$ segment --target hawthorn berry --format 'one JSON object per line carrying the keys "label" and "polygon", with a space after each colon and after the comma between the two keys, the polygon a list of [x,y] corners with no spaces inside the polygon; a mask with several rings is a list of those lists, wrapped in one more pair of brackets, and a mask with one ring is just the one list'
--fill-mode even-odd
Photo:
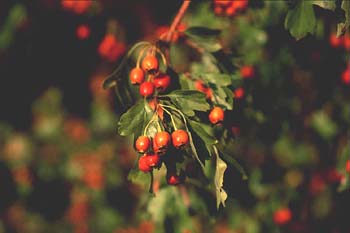
{"label": "hawthorn berry", "polygon": [[138,163],[139,170],[146,173],[151,171],[152,169],[153,168],[149,165],[149,161],[148,160],[147,155],[144,155],[140,157]]}
{"label": "hawthorn berry", "polygon": [[349,174],[350,172],[350,161],[349,159],[346,163],[346,170]]}
{"label": "hawthorn berry", "polygon": [[106,59],[111,62],[115,61],[125,52],[126,48],[125,44],[117,39],[114,35],[110,34],[107,34],[103,39],[100,44],[98,48],[98,52],[100,55],[102,57]]}
{"label": "hawthorn berry", "polygon": [[349,66],[346,70],[345,69],[341,75],[341,79],[344,84],[349,85],[350,85],[350,68]]}
{"label": "hawthorn berry", "polygon": [[135,143],[135,147],[138,152],[143,153],[147,151],[148,151],[148,150],[150,146],[151,141],[150,140],[147,136],[141,136],[139,137],[138,137]]}
{"label": "hawthorn berry", "polygon": [[158,59],[153,55],[147,55],[144,59],[143,57],[142,63],[141,65],[143,70],[147,72],[156,73],[158,71],[159,67]]}
{"label": "hawthorn berry", "polygon": [[90,35],[90,27],[88,25],[84,24],[80,25],[79,25],[76,30],[76,35],[78,39],[83,40],[87,39]]}
{"label": "hawthorn berry", "polygon": [[165,131],[160,131],[162,132],[157,132],[154,138],[153,142],[154,148],[153,148],[156,153],[158,153],[167,149],[170,143],[171,139],[170,135],[169,133]]}
{"label": "hawthorn berry", "polygon": [[350,50],[350,36],[344,36],[343,41],[343,45],[346,50]]}
{"label": "hawthorn berry", "polygon": [[171,175],[167,177],[167,183],[170,185],[177,185],[181,183],[181,180],[179,176],[177,175]]}
{"label": "hawthorn berry", "polygon": [[171,136],[172,136],[172,142],[175,148],[179,148],[187,144],[189,139],[188,134],[185,130],[181,130],[181,129],[173,132]]}
{"label": "hawthorn berry", "polygon": [[214,107],[211,111],[209,115],[209,119],[212,124],[216,124],[223,121],[224,119],[224,110],[222,108],[218,107]]}
{"label": "hawthorn berry", "polygon": [[234,92],[234,97],[237,99],[242,99],[243,98],[245,93],[244,88],[240,87],[241,88],[237,88]]}
{"label": "hawthorn berry", "polygon": [[240,70],[240,73],[241,75],[244,79],[251,78],[253,77],[255,73],[254,68],[255,67],[248,65],[243,66]]}
{"label": "hawthorn berry", "polygon": [[209,99],[211,99],[212,95],[212,89],[207,87],[203,82],[202,80],[196,80],[194,84],[194,87],[199,91],[206,94],[206,98]]}
{"label": "hawthorn berry", "polygon": [[335,33],[332,33],[331,35],[330,33],[329,42],[331,46],[332,47],[337,48],[341,46],[343,41],[342,42],[342,38],[337,37]]}
{"label": "hawthorn berry", "polygon": [[159,75],[153,79],[153,83],[155,87],[161,91],[165,91],[169,86],[171,82],[171,79],[169,75],[165,74],[161,74]]}
{"label": "hawthorn berry", "polygon": [[273,220],[275,224],[280,225],[284,225],[288,223],[289,223],[292,217],[292,213],[289,208],[281,208],[277,210],[276,210],[273,215]]}
{"label": "hawthorn berry", "polygon": [[130,76],[129,77],[132,84],[140,84],[144,82],[144,73],[142,69],[137,67],[133,68],[130,72]]}
{"label": "hawthorn berry", "polygon": [[151,167],[157,167],[160,163],[161,160],[159,155],[155,154],[147,154],[146,156],[147,164]]}
{"label": "hawthorn berry", "polygon": [[154,84],[151,82],[147,81],[145,82],[144,82],[140,85],[139,90],[140,95],[145,96],[143,97],[148,97],[152,95],[153,95],[154,91]]}

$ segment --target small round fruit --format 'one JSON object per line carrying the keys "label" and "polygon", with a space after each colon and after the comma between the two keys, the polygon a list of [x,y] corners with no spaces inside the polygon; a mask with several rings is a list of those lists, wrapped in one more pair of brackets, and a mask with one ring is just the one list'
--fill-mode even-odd
{"label": "small round fruit", "polygon": [[171,82],[171,79],[169,75],[165,74],[162,74],[157,77],[153,79],[153,83],[155,87],[161,91],[165,91],[169,86]]}
{"label": "small round fruit", "polygon": [[253,66],[247,65],[243,66],[240,70],[240,73],[241,75],[244,79],[251,78],[255,75],[255,71]]}
{"label": "small round fruit", "polygon": [[154,86],[152,82],[147,82],[149,81],[145,82],[144,82],[140,85],[139,90],[140,95],[145,96],[143,97],[148,97],[152,95],[153,95],[154,91]]}
{"label": "small round fruit", "polygon": [[206,86],[203,82],[202,80],[196,80],[194,83],[194,87],[199,91],[205,93],[207,91],[208,87],[206,87]]}
{"label": "small round fruit", "polygon": [[147,55],[142,61],[142,63],[141,65],[143,70],[147,72],[157,72],[159,68],[159,65],[158,60],[155,56],[151,55]]}
{"label": "small round fruit", "polygon": [[137,151],[141,153],[145,153],[149,149],[151,141],[150,140],[147,136],[141,136],[139,137],[138,137],[135,143],[135,147]]}
{"label": "small round fruit", "polygon": [[350,161],[349,159],[346,163],[346,170],[350,175]]}
{"label": "small round fruit", "polygon": [[171,176],[167,177],[167,183],[170,185],[177,185],[181,183],[181,180],[179,176],[175,175],[169,175]]}
{"label": "small round fruit", "polygon": [[329,38],[329,42],[332,47],[337,48],[341,46],[343,41],[342,42],[342,38],[337,37],[335,33],[332,33]]}
{"label": "small round fruit", "polygon": [[344,84],[349,85],[350,83],[350,69],[349,67],[344,71],[343,71],[341,75],[341,79]]}
{"label": "small round fruit", "polygon": [[244,88],[240,87],[241,88],[237,88],[234,92],[234,97],[237,99],[242,99],[244,97],[245,93]]}
{"label": "small round fruit", "polygon": [[[158,151],[164,150],[165,149],[169,146],[171,139],[171,138],[169,133],[165,131],[160,131],[162,132],[157,132],[154,138],[154,145]],[[155,148],[154,149],[155,151]]]}
{"label": "small round fruit", "polygon": [[222,108],[218,107],[214,107],[211,111],[209,115],[209,119],[212,124],[216,124],[223,121],[224,119],[224,110]]}
{"label": "small round fruit", "polygon": [[146,155],[144,155],[140,157],[138,163],[139,170],[146,173],[151,171],[152,169],[151,165],[150,167],[148,161],[148,160]]}
{"label": "small round fruit", "polygon": [[147,162],[150,167],[155,167],[159,165],[161,160],[159,155],[155,154],[147,154],[146,156]]}
{"label": "small round fruit", "polygon": [[143,69],[135,67],[137,68],[133,68],[130,72],[130,76],[129,77],[132,84],[140,84],[144,82],[144,74]]}
{"label": "small round fruit", "polygon": [[181,129],[173,132],[171,136],[172,136],[172,142],[175,148],[179,148],[187,144],[189,139],[188,134],[185,130],[181,130]]}
{"label": "small round fruit", "polygon": [[276,210],[273,215],[273,220],[275,224],[280,225],[284,225],[288,223],[289,223],[292,217],[292,213],[289,208],[281,208],[277,210]]}

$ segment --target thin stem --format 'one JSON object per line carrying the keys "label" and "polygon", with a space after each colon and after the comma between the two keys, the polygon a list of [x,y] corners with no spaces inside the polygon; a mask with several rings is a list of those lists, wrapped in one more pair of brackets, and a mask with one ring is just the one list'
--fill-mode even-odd
{"label": "thin stem", "polygon": [[169,111],[162,107],[161,107],[170,117],[172,123],[175,131],[177,130],[177,128],[174,120],[172,115]]}
{"label": "thin stem", "polygon": [[165,40],[166,42],[170,42],[171,40],[171,38],[174,32],[181,21],[187,9],[188,8],[191,1],[189,0],[184,0],[184,1],[178,12],[173,21],[171,25],[167,35],[166,36]]}
{"label": "thin stem", "polygon": [[157,53],[160,54],[160,55],[165,66],[167,66],[167,62],[165,56],[162,51],[158,48],[156,48]]}
{"label": "thin stem", "polygon": [[145,127],[143,134],[144,135],[148,134],[147,133],[147,131],[151,123],[155,121],[155,116],[158,114],[155,112],[152,117],[150,121],[149,121]]}
{"label": "thin stem", "polygon": [[141,59],[142,58],[145,51],[146,50],[151,46],[149,45],[144,46],[140,51],[137,59],[136,67],[139,68],[140,67],[140,63]]}

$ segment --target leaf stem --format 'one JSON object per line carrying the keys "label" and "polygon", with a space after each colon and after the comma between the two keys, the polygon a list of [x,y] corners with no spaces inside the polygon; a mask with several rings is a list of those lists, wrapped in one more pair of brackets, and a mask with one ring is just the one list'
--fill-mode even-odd
{"label": "leaf stem", "polygon": [[172,123],[175,131],[177,130],[177,128],[175,122],[173,118],[173,115],[167,110],[163,107],[161,105],[161,107],[170,117]]}

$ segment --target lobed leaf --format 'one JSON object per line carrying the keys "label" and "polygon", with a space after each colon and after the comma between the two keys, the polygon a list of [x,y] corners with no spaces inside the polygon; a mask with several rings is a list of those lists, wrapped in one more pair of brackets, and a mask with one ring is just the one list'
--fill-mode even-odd
{"label": "lobed leaf", "polygon": [[309,33],[314,34],[316,29],[316,18],[315,13],[313,7],[312,1],[299,1],[298,5],[293,9],[289,10],[285,19],[285,27],[288,31],[289,29],[290,34],[298,40],[304,37]]}

